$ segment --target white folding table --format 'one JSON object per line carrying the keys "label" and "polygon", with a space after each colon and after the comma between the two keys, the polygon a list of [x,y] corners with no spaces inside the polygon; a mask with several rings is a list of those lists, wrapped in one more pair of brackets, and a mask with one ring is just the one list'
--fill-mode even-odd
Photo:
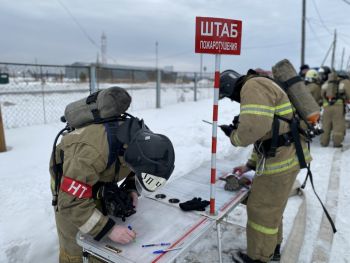
{"label": "white folding table", "polygon": [[[224,181],[218,180],[215,186],[216,196],[216,215],[209,215],[209,206],[204,212],[196,211],[184,212],[179,207],[179,203],[170,203],[169,200],[178,199],[179,202],[184,202],[196,197],[209,200],[209,191],[210,187],[208,174],[210,170],[210,163],[208,162],[199,168],[194,170],[187,175],[177,178],[166,185],[159,191],[149,196],[140,198],[138,204],[137,213],[127,218],[125,223],[119,218],[115,218],[117,224],[128,226],[130,225],[137,234],[136,242],[125,245],[114,243],[106,237],[97,243],[91,236],[78,233],[77,238],[77,243],[81,246],[86,255],[93,255],[107,262],[128,263],[139,263],[172,262],[178,257],[184,254],[195,244],[217,225],[218,248],[219,260],[221,263],[221,235],[220,224],[223,218],[231,211],[248,195],[249,189],[243,187],[239,191],[229,192],[224,190]],[[218,173],[218,177],[225,177],[235,164],[225,161],[217,160]],[[172,244],[167,247],[154,247],[142,248],[143,244],[161,243],[168,242]],[[152,254],[153,251],[168,248],[181,248],[161,254]],[[88,257],[83,258],[88,263]],[[109,247],[116,248],[114,251]]]}

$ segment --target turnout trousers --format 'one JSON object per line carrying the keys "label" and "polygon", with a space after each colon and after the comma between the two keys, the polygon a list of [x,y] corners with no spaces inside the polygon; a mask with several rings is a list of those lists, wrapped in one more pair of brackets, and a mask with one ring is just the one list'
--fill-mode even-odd
{"label": "turnout trousers", "polygon": [[[55,212],[55,216],[60,248],[59,251],[59,263],[83,263],[82,252],[82,248],[76,242],[75,237],[79,230],[62,216],[59,213]],[[92,256],[89,256],[89,263],[99,263],[104,262]]]}
{"label": "turnout trousers", "polygon": [[344,111],[343,104],[334,104],[336,105],[328,106],[324,107],[324,110],[322,118],[322,127],[324,132],[321,136],[320,140],[322,146],[329,146],[331,132],[332,134],[333,143],[334,147],[340,147],[344,139],[345,134],[346,126]]}
{"label": "turnout trousers", "polygon": [[273,254],[277,244],[281,244],[283,236],[282,229],[282,219],[284,210],[286,206],[291,189],[298,173],[300,169],[292,169],[295,171],[289,171],[275,175],[266,175],[254,176],[250,194],[247,203],[247,212],[248,218],[246,232],[247,230],[247,255],[254,260],[259,260],[264,262],[268,262]]}

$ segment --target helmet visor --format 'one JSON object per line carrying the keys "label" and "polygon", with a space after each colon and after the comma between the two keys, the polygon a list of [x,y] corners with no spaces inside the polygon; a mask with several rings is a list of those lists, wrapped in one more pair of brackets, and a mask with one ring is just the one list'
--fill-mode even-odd
{"label": "helmet visor", "polygon": [[174,167],[175,153],[171,141],[166,136],[159,134],[155,134],[150,131],[142,130],[136,134],[135,137],[128,146],[124,154],[124,159],[128,166],[135,172],[141,183],[143,183],[145,187],[149,192],[156,188],[157,184],[163,184],[172,174]]}
{"label": "helmet visor", "polygon": [[139,194],[144,194],[144,190],[147,192],[153,192],[157,190],[163,186],[166,182],[167,180],[161,177],[156,176],[151,174],[145,173],[142,172],[142,173],[136,175],[135,178],[135,182],[136,188]]}

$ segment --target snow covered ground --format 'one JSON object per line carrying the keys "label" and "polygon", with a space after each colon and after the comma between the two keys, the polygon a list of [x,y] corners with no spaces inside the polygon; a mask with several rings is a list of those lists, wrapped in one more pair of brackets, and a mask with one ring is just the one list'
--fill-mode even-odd
{"label": "snow covered ground", "polygon": [[[48,164],[54,137],[64,125],[56,124],[35,126],[5,130],[8,151],[0,154],[0,203],[1,207],[0,226],[0,262],[18,263],[47,262],[57,262],[58,254],[58,246],[49,183]],[[204,100],[197,102],[187,102],[156,109],[137,111],[131,113],[144,119],[146,123],[153,131],[165,134],[173,141],[176,153],[176,167],[172,178],[181,177],[210,159],[211,143],[211,126],[202,122],[202,118],[211,121],[212,116],[211,109],[212,100]],[[329,262],[350,262],[350,226],[349,222],[350,210],[350,182],[347,171],[350,161],[350,141],[347,137],[343,153],[333,148],[321,148],[317,140],[312,144],[312,152],[313,158],[312,167],[316,189],[322,200],[326,203],[326,197],[334,200],[332,208],[336,216],[335,221],[338,231],[334,236],[333,245],[325,251],[329,257]],[[323,212],[308,183],[305,191],[307,204],[307,218],[306,233],[299,261],[304,263],[315,262],[313,252],[316,247],[324,244],[317,242],[319,229],[322,221]],[[195,246],[181,261],[185,262],[217,262],[217,255],[215,234],[213,233]],[[233,249],[245,248],[244,228],[228,225],[223,227],[223,240],[224,262],[230,262],[230,253]],[[251,149],[233,148],[228,139],[222,132],[218,130],[218,152],[217,157],[232,160],[232,166],[245,162]],[[239,110],[239,105],[226,100],[222,100],[219,107],[219,123],[229,123]],[[292,197],[289,202],[284,218],[286,237],[290,233],[292,224],[297,210],[301,202],[299,197]],[[246,216],[243,206],[236,209],[230,218],[237,223],[244,226]],[[339,188],[336,195],[327,196],[329,179],[335,176],[339,176]],[[305,170],[299,174],[299,180],[303,181],[305,175]],[[332,165],[336,153],[338,157],[337,161],[338,167]],[[332,175],[332,170],[337,173]],[[208,182],[210,174],[208,170]]]}

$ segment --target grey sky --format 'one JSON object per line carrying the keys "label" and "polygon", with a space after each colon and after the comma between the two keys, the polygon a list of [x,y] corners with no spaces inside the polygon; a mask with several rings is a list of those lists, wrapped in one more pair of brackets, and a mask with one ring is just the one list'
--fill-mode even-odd
{"label": "grey sky", "polygon": [[[159,41],[159,66],[173,65],[175,70],[182,71],[199,70],[199,55],[194,53],[195,16],[208,16],[243,20],[242,52],[240,56],[222,56],[221,69],[233,68],[242,73],[248,69],[258,67],[270,69],[272,65],[282,58],[289,58],[297,68],[300,63],[301,13],[301,0],[188,0],[31,0],[0,0],[0,23],[1,27],[0,62],[42,63],[49,64],[65,64],[77,61],[95,62],[102,32],[107,35],[109,62],[127,65],[155,66],[155,41]],[[342,48],[346,48],[344,64],[348,62],[350,51],[350,6],[344,0],[307,0],[306,49],[306,62],[311,66],[319,66],[323,59],[333,39],[333,31],[336,27],[339,35],[337,46],[336,63],[340,66]],[[204,64],[210,72],[214,70],[214,55],[204,55]],[[92,39],[95,44],[91,42],[78,26],[63,6],[65,6]]]}

